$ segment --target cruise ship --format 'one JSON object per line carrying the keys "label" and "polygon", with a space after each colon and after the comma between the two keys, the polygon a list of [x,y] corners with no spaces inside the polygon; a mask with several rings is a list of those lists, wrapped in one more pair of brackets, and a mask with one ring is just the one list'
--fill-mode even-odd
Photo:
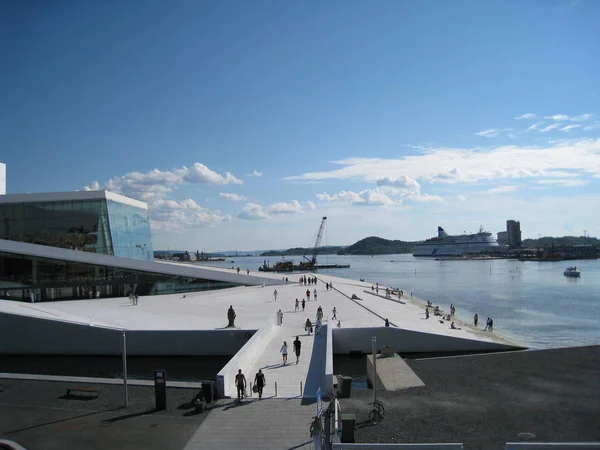
{"label": "cruise ship", "polygon": [[418,257],[457,256],[472,254],[478,254],[492,252],[499,249],[499,245],[490,232],[486,232],[481,227],[478,233],[452,236],[447,234],[442,227],[438,227],[438,236],[426,240],[414,245],[414,251],[413,256]]}

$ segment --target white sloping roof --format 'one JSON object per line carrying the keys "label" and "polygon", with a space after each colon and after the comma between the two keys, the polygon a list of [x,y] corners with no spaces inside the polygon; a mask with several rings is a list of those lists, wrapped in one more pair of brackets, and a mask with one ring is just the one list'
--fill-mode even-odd
{"label": "white sloping roof", "polygon": [[247,275],[243,273],[238,274],[234,271],[219,270],[195,265],[174,264],[125,258],[107,255],[47,246],[0,239],[0,252],[5,252],[42,258],[46,258],[78,263],[99,265],[126,269],[143,271],[153,273],[198,278],[249,285],[277,285],[283,282],[277,278],[264,276]]}

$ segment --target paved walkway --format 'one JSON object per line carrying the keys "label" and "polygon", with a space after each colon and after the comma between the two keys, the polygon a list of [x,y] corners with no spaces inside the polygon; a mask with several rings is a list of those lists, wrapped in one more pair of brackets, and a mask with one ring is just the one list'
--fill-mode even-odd
{"label": "paved walkway", "polygon": [[[254,384],[254,376],[261,368],[265,376],[266,386],[263,391],[263,397],[294,398],[298,397],[315,398],[316,392],[320,385],[322,375],[325,369],[326,347],[326,325],[322,327],[319,335],[312,334],[308,335],[303,325],[308,313],[296,312],[284,313],[283,325],[278,327],[273,336],[254,360],[253,364],[242,369],[246,376],[248,383]],[[297,365],[293,345],[297,335],[302,343],[299,363]],[[280,351],[284,341],[288,344],[288,359],[285,365]],[[230,386],[226,394],[233,398],[237,396],[235,386]],[[258,394],[251,394],[254,398],[258,398]],[[277,394],[274,388],[277,382]],[[317,305],[313,300],[311,306]]]}
{"label": "paved walkway", "polygon": [[312,448],[309,433],[310,426],[312,419],[316,414],[316,405],[302,405],[301,399],[267,399],[260,401],[256,399],[248,399],[239,404],[233,400],[228,404],[212,409],[187,444],[183,450],[209,449],[213,450],[237,448],[251,450],[266,449],[301,449],[308,450]]}

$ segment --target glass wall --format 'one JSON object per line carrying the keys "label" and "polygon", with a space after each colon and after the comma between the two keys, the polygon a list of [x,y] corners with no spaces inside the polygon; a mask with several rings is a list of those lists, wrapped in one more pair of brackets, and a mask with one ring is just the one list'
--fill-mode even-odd
{"label": "glass wall", "polygon": [[104,199],[83,200],[38,202],[22,203],[8,203],[0,204],[0,238],[29,243],[106,254],[113,254],[111,241],[108,226],[108,215]]}
{"label": "glass wall", "polygon": [[143,209],[110,200],[107,200],[108,215],[110,226],[110,234],[112,239],[113,255],[128,258],[148,260],[153,260],[153,250],[151,232],[148,211]]}
{"label": "glass wall", "polygon": [[228,288],[243,285],[199,278],[176,276],[97,265],[74,263],[57,260],[0,252],[0,298],[14,300],[31,301],[31,294],[34,294],[34,301],[47,301],[85,299],[94,299],[99,292],[100,297],[125,297],[131,292],[144,296],[150,295],[192,292]]}
{"label": "glass wall", "polygon": [[99,199],[19,203],[0,203],[0,238],[22,242],[91,252],[143,260],[153,260],[153,250],[148,210],[100,198]]}

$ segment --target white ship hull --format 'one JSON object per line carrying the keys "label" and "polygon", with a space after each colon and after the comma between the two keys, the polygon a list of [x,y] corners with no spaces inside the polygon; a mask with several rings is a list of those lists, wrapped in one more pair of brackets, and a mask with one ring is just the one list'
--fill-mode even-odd
{"label": "white ship hull", "polygon": [[413,257],[435,257],[458,256],[473,254],[480,254],[493,252],[499,249],[499,245],[490,233],[482,231],[476,234],[451,236],[446,234],[442,228],[438,226],[438,237],[432,238],[420,243],[414,245]]}

